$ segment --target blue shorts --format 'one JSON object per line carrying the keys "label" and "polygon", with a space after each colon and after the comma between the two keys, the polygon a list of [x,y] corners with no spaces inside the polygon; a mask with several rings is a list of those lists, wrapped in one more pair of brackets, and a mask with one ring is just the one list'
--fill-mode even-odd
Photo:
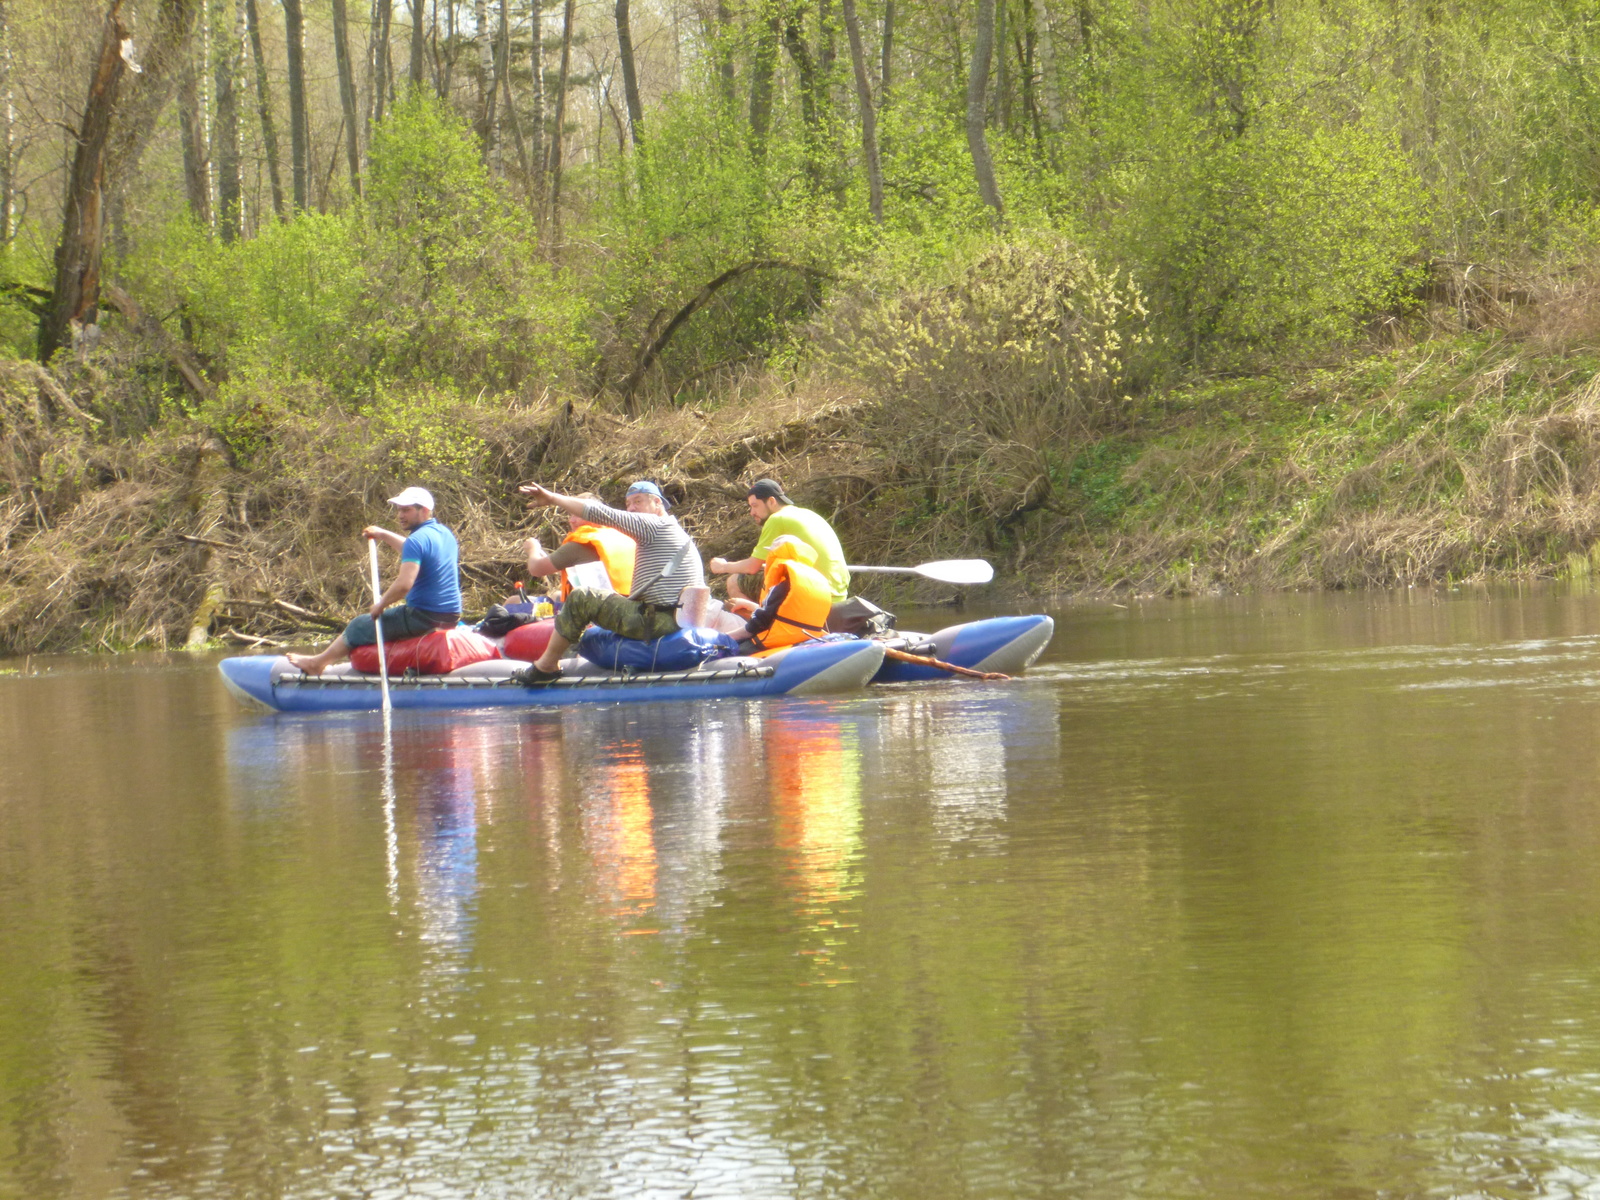
{"label": "blue shorts", "polygon": [[[440,614],[399,604],[385,608],[381,618],[383,635],[386,643],[420,637],[437,629],[454,627],[459,621],[460,614]],[[362,613],[349,622],[343,634],[347,647],[374,645],[377,639],[373,620],[369,613]]]}

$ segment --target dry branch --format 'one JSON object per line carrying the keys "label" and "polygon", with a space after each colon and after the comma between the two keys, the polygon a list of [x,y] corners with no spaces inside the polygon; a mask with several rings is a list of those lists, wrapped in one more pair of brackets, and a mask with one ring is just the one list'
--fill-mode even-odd
{"label": "dry branch", "polygon": [[623,383],[622,391],[626,411],[631,416],[637,415],[635,392],[647,371],[678,329],[691,317],[714,297],[717,291],[734,280],[753,271],[775,269],[794,271],[815,279],[832,278],[827,273],[811,267],[779,260],[752,260],[727,270],[704,286],[694,297],[677,312],[656,337],[640,349],[634,369]]}

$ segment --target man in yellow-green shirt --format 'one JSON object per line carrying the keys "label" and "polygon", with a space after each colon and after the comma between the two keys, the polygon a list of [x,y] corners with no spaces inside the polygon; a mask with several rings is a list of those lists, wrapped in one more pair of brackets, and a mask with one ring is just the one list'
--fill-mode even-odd
{"label": "man in yellow-green shirt", "polygon": [[817,553],[816,569],[830,582],[835,602],[847,599],[850,580],[845,556],[837,536],[825,518],[813,511],[794,505],[778,482],[763,478],[751,485],[747,497],[751,517],[762,525],[759,541],[749,557],[736,562],[714,557],[707,566],[712,573],[728,576],[729,597],[759,599],[760,579],[753,583],[754,596],[747,596],[739,584],[741,576],[763,571],[767,552],[778,538],[787,535],[797,537]]}

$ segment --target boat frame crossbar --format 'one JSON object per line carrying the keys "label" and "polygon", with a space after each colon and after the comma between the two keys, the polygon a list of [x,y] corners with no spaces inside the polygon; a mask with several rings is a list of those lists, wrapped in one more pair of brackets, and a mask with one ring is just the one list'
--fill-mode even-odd
{"label": "boat frame crossbar", "polygon": [[[737,667],[710,671],[698,670],[663,673],[617,673],[601,675],[564,675],[553,681],[534,684],[515,683],[511,678],[434,676],[406,676],[390,679],[389,686],[396,690],[497,689],[570,689],[687,684],[770,678],[777,668],[770,665],[742,665]],[[286,673],[273,682],[272,687],[288,686],[317,688],[358,686],[369,687],[379,684],[380,676],[363,674],[319,675],[290,674]]]}

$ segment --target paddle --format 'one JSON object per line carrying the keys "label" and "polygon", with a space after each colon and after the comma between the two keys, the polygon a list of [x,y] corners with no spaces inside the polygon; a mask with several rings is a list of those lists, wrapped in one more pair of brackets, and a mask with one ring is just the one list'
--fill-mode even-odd
{"label": "paddle", "polygon": [[997,672],[982,672],[943,661],[929,656],[925,656],[886,647],[884,652],[886,657],[900,661],[934,668],[965,677],[988,681],[1009,681],[1011,676]]}
{"label": "paddle", "polygon": [[980,559],[960,559],[930,562],[913,567],[848,566],[847,570],[853,573],[888,573],[911,574],[942,583],[965,585],[989,583],[993,578],[994,572],[990,563]]}
{"label": "paddle", "polygon": [[[387,676],[386,654],[380,619],[375,621],[376,644],[379,662],[382,711],[387,714],[392,710]],[[381,599],[381,593],[377,541],[369,538],[369,563],[372,590],[375,604]]]}

